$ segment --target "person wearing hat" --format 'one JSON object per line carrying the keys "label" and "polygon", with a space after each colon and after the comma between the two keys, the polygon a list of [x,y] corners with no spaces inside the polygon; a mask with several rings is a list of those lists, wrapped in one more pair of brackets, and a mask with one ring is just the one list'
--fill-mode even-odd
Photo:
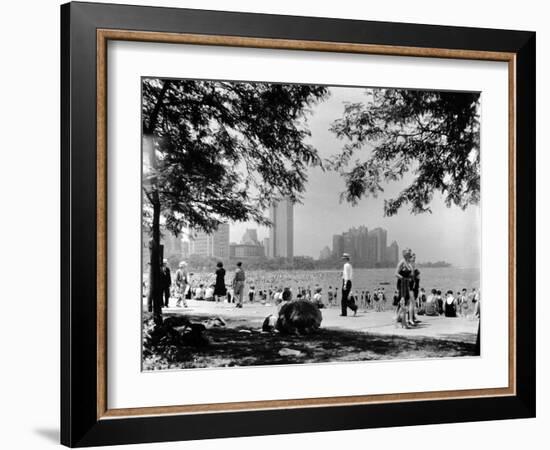
{"label": "person wearing hat", "polygon": [[171,275],[170,270],[168,266],[168,260],[163,258],[163,263],[161,269],[160,278],[160,282],[162,291],[164,298],[164,307],[168,307],[169,305],[170,294],[171,280]]}
{"label": "person wearing hat", "polygon": [[357,305],[353,302],[349,302],[349,295],[351,291],[352,286],[353,270],[352,266],[350,262],[350,255],[347,253],[343,253],[342,258],[344,262],[342,277],[342,287],[341,310],[341,316],[347,316],[347,312],[348,306],[354,313],[356,316],[357,309]]}
{"label": "person wearing hat", "polygon": [[181,306],[182,302],[184,307],[187,307],[187,303],[185,297],[188,286],[188,277],[186,268],[187,264],[183,261],[179,263],[178,269],[176,272],[176,276],[175,280],[177,293],[177,301],[176,306]]}

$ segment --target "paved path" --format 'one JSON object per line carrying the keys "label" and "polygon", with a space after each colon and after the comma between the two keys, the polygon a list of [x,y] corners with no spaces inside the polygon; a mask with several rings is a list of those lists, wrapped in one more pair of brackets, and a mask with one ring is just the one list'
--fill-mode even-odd
{"label": "paved path", "polygon": [[[354,318],[353,314],[344,317],[340,317],[340,307],[322,309],[323,319],[321,327],[344,329],[386,335],[411,336],[422,336],[464,342],[475,342],[478,328],[478,320],[469,318],[454,318],[419,316],[420,324],[410,329],[405,329],[400,326],[396,328],[393,319],[393,311],[376,312],[371,310],[366,311],[360,310]],[[272,305],[262,305],[258,303],[245,303],[242,309],[236,307],[232,304],[188,300],[188,308],[175,308],[172,298],[170,307],[162,310],[167,313],[219,316],[232,322],[252,327],[260,327],[266,316],[277,313],[277,308]]]}

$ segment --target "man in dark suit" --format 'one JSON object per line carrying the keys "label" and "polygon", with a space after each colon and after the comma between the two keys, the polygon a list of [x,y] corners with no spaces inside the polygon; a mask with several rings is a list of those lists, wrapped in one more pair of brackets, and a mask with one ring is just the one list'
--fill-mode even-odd
{"label": "man in dark suit", "polygon": [[168,307],[169,305],[170,294],[171,280],[171,275],[170,270],[168,266],[168,260],[164,258],[163,263],[161,270],[161,275],[160,279],[161,283],[161,288],[163,293],[164,299],[164,307]]}

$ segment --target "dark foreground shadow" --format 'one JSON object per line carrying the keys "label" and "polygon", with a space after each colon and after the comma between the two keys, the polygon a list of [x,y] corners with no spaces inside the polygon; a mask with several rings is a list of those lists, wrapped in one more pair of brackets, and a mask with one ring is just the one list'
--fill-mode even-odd
{"label": "dark foreground shadow", "polygon": [[[413,336],[382,335],[341,329],[320,329],[311,335],[284,335],[277,333],[264,333],[257,329],[238,324],[229,324],[225,327],[208,329],[205,333],[206,340],[197,346],[174,344],[160,345],[152,346],[144,345],[144,369],[149,370],[205,367],[219,367],[316,363],[347,361],[435,358],[444,357],[478,356],[472,336],[464,336],[464,341],[457,340],[455,335],[447,339]],[[196,316],[189,319],[198,320],[203,318]]]}

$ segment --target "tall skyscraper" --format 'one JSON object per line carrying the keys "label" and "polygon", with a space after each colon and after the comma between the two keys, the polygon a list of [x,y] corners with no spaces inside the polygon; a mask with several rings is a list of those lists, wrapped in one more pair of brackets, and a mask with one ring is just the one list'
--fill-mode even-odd
{"label": "tall skyscraper", "polygon": [[339,234],[333,236],[332,251],[332,255],[335,257],[340,257],[344,251],[343,250],[344,246],[344,242],[343,235]]}
{"label": "tall skyscraper", "polygon": [[270,219],[273,223],[270,229],[270,244],[272,251],[270,252],[273,257],[278,257],[293,258],[293,246],[294,242],[293,227],[294,223],[293,208],[293,204],[289,199],[285,199],[271,206],[270,211]]}
{"label": "tall skyscraper", "polygon": [[399,260],[399,249],[398,245],[396,241],[394,241],[387,247],[386,256],[386,261],[388,264],[397,265],[397,264]]}
{"label": "tall skyscraper", "polygon": [[376,239],[376,243],[374,247],[375,249],[375,256],[374,263],[384,263],[386,258],[387,238],[387,231],[381,228],[376,228],[369,232],[369,237],[372,236]]}
{"label": "tall skyscraper", "polygon": [[264,251],[266,257],[269,258],[273,257],[272,253],[272,248],[270,242],[270,238],[267,237],[263,239],[263,243]]}
{"label": "tall skyscraper", "polygon": [[208,257],[227,258],[229,257],[229,224],[220,224],[217,230],[212,233],[196,232],[194,236],[190,239],[190,250],[189,248],[190,255],[196,255]]}

